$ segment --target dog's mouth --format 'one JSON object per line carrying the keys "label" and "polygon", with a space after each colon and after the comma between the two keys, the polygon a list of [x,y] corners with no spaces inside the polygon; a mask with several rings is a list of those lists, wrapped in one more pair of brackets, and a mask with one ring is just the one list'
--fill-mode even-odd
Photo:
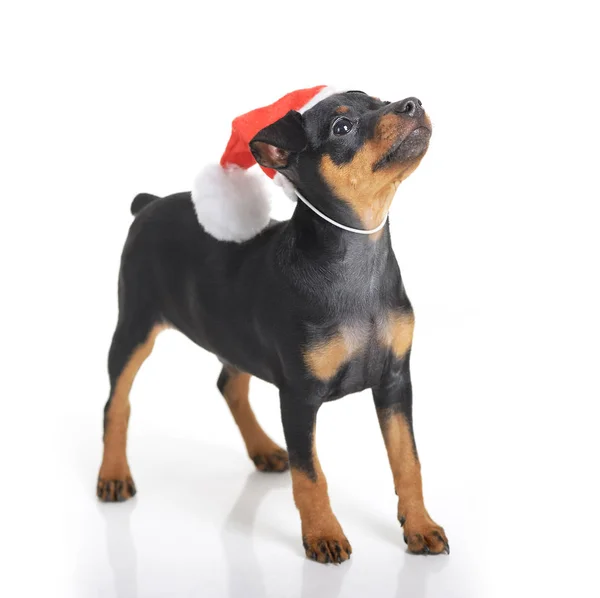
{"label": "dog's mouth", "polygon": [[413,160],[424,154],[427,149],[431,135],[431,129],[425,125],[421,125],[412,130],[409,134],[397,140],[387,152],[377,161],[373,167],[373,171],[379,170],[393,163],[401,161],[403,162]]}

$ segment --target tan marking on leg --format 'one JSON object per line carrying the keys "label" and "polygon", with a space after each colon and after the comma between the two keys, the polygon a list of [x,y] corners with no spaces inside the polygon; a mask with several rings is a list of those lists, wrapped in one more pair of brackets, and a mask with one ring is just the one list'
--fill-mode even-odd
{"label": "tan marking on leg", "polygon": [[389,409],[378,410],[378,415],[394,480],[394,484],[398,498],[398,517],[404,528],[405,538],[410,552],[439,554],[446,551],[448,543],[444,530],[431,519],[424,505],[420,464],[414,446],[413,438],[409,424],[404,416]]}
{"label": "tan marking on leg", "polygon": [[98,495],[101,499],[109,501],[116,500],[124,500],[136,493],[126,455],[127,433],[130,410],[129,394],[135,377],[141,366],[152,351],[156,337],[163,330],[168,327],[164,325],[154,326],[145,342],[139,345],[132,353],[125,367],[119,376],[114,387],[110,404],[106,417],[106,426],[104,436],[104,444],[103,459],[99,474]]}
{"label": "tan marking on leg", "polygon": [[[373,138],[364,143],[349,162],[339,165],[335,164],[329,155],[323,156],[320,166],[322,176],[336,196],[349,204],[366,229],[374,228],[379,225],[389,210],[391,203],[399,184],[409,176],[418,166],[425,152],[421,156],[402,162],[391,162],[389,166],[373,171],[374,166],[392,147],[397,140],[411,132],[415,124],[393,113],[383,115],[378,124]],[[373,240],[380,238],[382,231],[368,236]],[[431,124],[426,116],[425,124]]]}
{"label": "tan marking on leg", "polygon": [[291,468],[294,500],[301,516],[303,543],[307,557],[322,563],[341,563],[349,558],[352,551],[351,547],[337,519],[332,511],[328,494],[327,482],[319,462],[314,444],[314,431],[313,433],[313,464],[316,474],[316,478],[312,479],[304,472],[296,468]]}
{"label": "tan marking on leg", "polygon": [[384,324],[380,330],[379,337],[380,342],[385,346],[390,348],[396,357],[400,359],[404,357],[412,345],[414,326],[414,314],[411,312],[404,312],[396,311],[389,313]]}
{"label": "tan marking on leg", "polygon": [[235,370],[229,370],[230,377],[223,388],[223,394],[243,438],[250,457],[260,471],[274,471],[281,472],[287,470],[289,466],[288,454],[267,435],[258,422],[249,401],[249,386],[251,375]]}

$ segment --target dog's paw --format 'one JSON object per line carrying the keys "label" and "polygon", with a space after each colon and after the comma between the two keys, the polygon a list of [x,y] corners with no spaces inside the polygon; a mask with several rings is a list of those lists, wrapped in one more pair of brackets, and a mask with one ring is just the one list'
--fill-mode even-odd
{"label": "dog's paw", "polygon": [[278,447],[277,449],[270,452],[256,454],[251,456],[251,458],[258,470],[264,472],[283,472],[289,470],[289,457],[287,451]]}
{"label": "dog's paw", "polygon": [[97,491],[97,497],[104,502],[122,502],[136,495],[136,489],[132,477],[128,477],[123,479],[114,479],[106,480],[102,478],[98,478]]}
{"label": "dog's paw", "polygon": [[405,519],[401,517],[400,522],[404,529],[404,539],[408,548],[408,552],[415,554],[449,554],[450,550],[448,540],[442,527],[438,525],[429,518],[418,518],[417,520]]}
{"label": "dog's paw", "polygon": [[338,537],[331,537],[311,538],[303,537],[303,546],[305,550],[307,558],[325,564],[329,563],[338,564],[343,562],[349,559],[352,552],[351,545],[345,536],[341,535]]}

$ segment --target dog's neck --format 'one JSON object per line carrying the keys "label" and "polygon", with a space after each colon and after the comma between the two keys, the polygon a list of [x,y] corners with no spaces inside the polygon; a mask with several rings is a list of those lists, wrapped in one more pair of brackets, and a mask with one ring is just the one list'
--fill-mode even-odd
{"label": "dog's neck", "polygon": [[[391,243],[388,223],[378,232],[371,235],[359,234],[341,229],[324,220],[301,202],[298,203],[288,226],[294,253],[308,262],[313,262],[319,271],[326,272],[346,273],[351,277],[364,280],[365,276],[371,278],[381,276],[391,255]],[[350,210],[343,207],[334,214],[327,214],[339,222],[355,227],[360,227],[360,222],[352,218]],[[328,206],[335,205],[334,202],[328,202]],[[320,206],[325,202],[319,202]]]}

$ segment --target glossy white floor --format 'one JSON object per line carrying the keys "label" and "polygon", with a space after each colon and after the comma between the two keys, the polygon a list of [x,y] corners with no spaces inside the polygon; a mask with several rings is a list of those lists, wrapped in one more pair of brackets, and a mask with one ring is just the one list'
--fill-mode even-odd
{"label": "glossy white floor", "polygon": [[[407,555],[395,514],[396,501],[385,453],[369,394],[354,395],[321,408],[317,444],[335,511],[353,545],[352,560],[340,566],[322,566],[305,560],[288,475],[254,473],[232,419],[214,384],[220,368],[215,360],[174,331],[164,332],[139,375],[132,394],[130,460],[139,495],[125,504],[100,504],[95,497],[95,482],[101,454],[101,415],[107,384],[102,365],[105,351],[99,346],[70,354],[71,373],[61,388],[60,363],[53,359],[37,376],[21,379],[29,397],[42,392],[33,410],[23,401],[18,426],[5,432],[20,437],[7,452],[8,479],[18,480],[17,491],[4,496],[2,513],[7,567],[0,585],[18,596],[46,595],[64,598],[245,597],[356,597],[467,598],[544,595],[593,595],[592,577],[598,522],[588,518],[599,497],[592,478],[594,421],[555,410],[567,385],[559,371],[550,383],[537,386],[517,367],[518,387],[511,392],[503,382],[496,387],[490,368],[503,359],[504,347],[495,350],[484,338],[489,331],[478,317],[421,305],[413,358],[416,434],[422,460],[427,508],[445,528],[451,543],[451,556],[428,557]],[[255,380],[250,390],[258,418],[275,439],[282,441],[275,388]],[[517,359],[539,374],[548,354]],[[586,388],[574,384],[574,398],[586,399]],[[541,404],[554,406],[540,417]]]}
{"label": "glossy white floor", "polygon": [[[386,455],[369,394],[364,393],[324,407],[319,417],[318,450],[329,481],[333,506],[355,550],[351,562],[338,566],[323,566],[304,560],[299,531],[299,519],[293,503],[289,475],[257,473],[245,455],[241,438],[215,385],[219,364],[174,332],[167,332],[157,341],[157,347],[138,378],[134,394],[129,457],[139,493],[129,504],[98,504],[93,493],[99,454],[100,396],[95,414],[86,406],[86,418],[72,442],[69,483],[60,486],[73,505],[67,521],[71,541],[67,551],[76,567],[72,587],[74,596],[229,596],[233,597],[286,596],[481,596],[483,555],[481,544],[472,542],[486,526],[486,482],[477,469],[469,471],[456,465],[473,459],[469,449],[472,437],[457,438],[452,424],[455,408],[436,388],[434,380],[447,378],[450,364],[443,365],[443,351],[437,350],[442,363],[417,363],[415,371],[417,393],[423,396],[415,408],[429,509],[449,533],[452,556],[422,557],[407,554],[395,513],[396,502]],[[255,380],[251,390],[259,420],[281,442],[276,389]],[[437,375],[428,383],[422,369],[437,368]],[[427,343],[425,329],[419,344]],[[449,339],[456,333],[446,327]]]}

